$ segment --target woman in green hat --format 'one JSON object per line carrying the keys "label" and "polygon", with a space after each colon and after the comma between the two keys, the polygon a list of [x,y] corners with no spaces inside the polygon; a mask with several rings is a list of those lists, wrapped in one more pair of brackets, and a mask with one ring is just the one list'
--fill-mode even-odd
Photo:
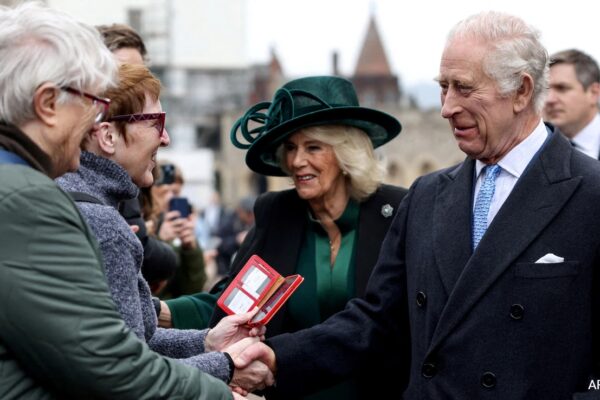
{"label": "woman in green hat", "polygon": [[[277,91],[272,102],[259,103],[252,108],[232,127],[231,138],[234,145],[247,150],[246,163],[255,172],[266,175],[290,177],[296,189],[263,194],[255,204],[256,225],[244,241],[233,262],[230,277],[234,277],[251,255],[257,254],[284,276],[297,273],[305,278],[304,282],[268,325],[267,337],[316,325],[343,308],[350,298],[364,295],[367,282],[378,255],[384,236],[407,190],[382,184],[384,172],[374,153],[374,149],[393,139],[401,131],[401,125],[394,117],[379,111],[359,106],[354,88],[350,82],[338,77],[321,76],[303,78],[289,82]],[[352,380],[339,384],[308,398],[313,399],[344,399],[377,398],[377,389],[391,381],[397,389],[398,377],[386,377],[386,363],[393,362],[396,372],[399,360],[409,359],[398,349],[391,349],[389,358]],[[225,314],[216,308],[211,324],[218,322]],[[277,393],[266,393],[268,399],[275,398]]]}

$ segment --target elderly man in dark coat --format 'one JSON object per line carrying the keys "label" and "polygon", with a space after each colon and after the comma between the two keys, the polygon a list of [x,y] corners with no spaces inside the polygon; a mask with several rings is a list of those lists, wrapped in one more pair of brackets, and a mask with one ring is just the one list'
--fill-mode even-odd
{"label": "elderly man in dark coat", "polygon": [[[454,399],[551,400],[600,398],[596,384],[600,355],[600,224],[600,163],[573,149],[564,137],[541,122],[541,111],[548,82],[548,55],[539,41],[538,32],[516,17],[487,11],[459,22],[450,34],[442,56],[438,79],[441,88],[442,116],[449,121],[458,146],[467,156],[463,164],[419,178],[412,186],[387,234],[364,300],[353,300],[346,309],[314,328],[269,339],[270,348],[261,343],[247,350],[246,359],[261,357],[277,370],[276,390],[282,394],[306,392],[335,381],[368,363],[376,370],[387,357],[386,350],[399,342],[410,343],[412,355],[408,389],[392,397],[410,399]],[[392,381],[371,382],[399,390]]]}

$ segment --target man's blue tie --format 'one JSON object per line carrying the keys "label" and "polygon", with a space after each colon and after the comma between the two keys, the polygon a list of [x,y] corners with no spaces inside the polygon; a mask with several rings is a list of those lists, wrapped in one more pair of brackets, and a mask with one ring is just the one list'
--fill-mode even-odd
{"label": "man's blue tie", "polygon": [[483,168],[482,174],[485,172],[484,180],[480,188],[475,204],[473,214],[473,233],[472,237],[473,243],[473,250],[477,247],[488,226],[487,219],[491,202],[495,191],[495,181],[502,168],[497,165],[489,165]]}

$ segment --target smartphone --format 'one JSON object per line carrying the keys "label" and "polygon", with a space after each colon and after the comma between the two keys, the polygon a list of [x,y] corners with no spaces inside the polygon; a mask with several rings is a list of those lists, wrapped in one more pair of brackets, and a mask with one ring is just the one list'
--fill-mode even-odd
{"label": "smartphone", "polygon": [[169,211],[179,211],[181,218],[186,218],[190,215],[191,211],[191,206],[186,197],[173,197],[169,202]]}
{"label": "smartphone", "polygon": [[157,185],[170,184],[174,183],[175,179],[175,166],[172,164],[165,164],[160,166],[160,175],[155,184]]}

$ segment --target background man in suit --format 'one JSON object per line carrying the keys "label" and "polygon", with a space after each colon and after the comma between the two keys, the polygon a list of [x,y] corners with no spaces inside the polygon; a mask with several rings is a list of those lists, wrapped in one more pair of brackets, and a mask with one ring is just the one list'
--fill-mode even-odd
{"label": "background man in suit", "polygon": [[[581,398],[595,398],[600,392],[590,391],[590,379],[597,377],[600,297],[599,276],[600,227],[595,217],[600,215],[600,164],[572,148],[566,139],[545,126],[540,118],[547,86],[548,58],[537,31],[516,17],[487,11],[460,22],[450,33],[441,60],[438,80],[441,88],[442,114],[449,122],[460,149],[468,155],[464,163],[423,177],[414,182],[386,236],[364,300],[353,300],[344,310],[321,324],[299,332],[281,335],[248,349],[245,359],[260,357],[276,369],[277,392],[298,394],[340,379],[368,362],[375,370],[387,356],[386,350],[400,342],[410,342],[411,351],[409,384],[402,396],[406,399],[554,399]],[[400,390],[393,382],[373,382]]]}
{"label": "background man in suit", "polygon": [[545,120],[553,124],[570,139],[575,148],[592,157],[598,159],[600,155],[600,117],[598,113],[598,102],[600,95],[600,70],[596,61],[588,55],[576,49],[571,49],[559,52],[551,56],[550,65],[550,82],[549,91],[544,110]]}

